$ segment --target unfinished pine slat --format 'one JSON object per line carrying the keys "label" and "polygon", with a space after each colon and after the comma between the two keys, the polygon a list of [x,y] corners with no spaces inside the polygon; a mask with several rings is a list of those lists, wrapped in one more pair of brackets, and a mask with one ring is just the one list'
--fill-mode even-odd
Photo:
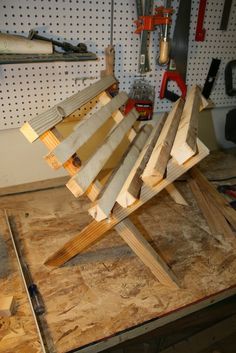
{"label": "unfinished pine slat", "polygon": [[200,105],[199,110],[200,112],[205,109],[209,107],[211,103],[210,102],[210,101],[205,98],[201,93],[200,96]]}
{"label": "unfinished pine slat", "polygon": [[90,118],[84,121],[65,139],[50,152],[45,158],[48,163],[52,168],[57,169],[61,167],[79,148],[91,138],[94,134],[111,116],[115,112],[127,101],[128,95],[124,92],[120,92],[116,97],[112,99],[98,111],[93,114]]}
{"label": "unfinished pine slat", "polygon": [[[60,142],[62,139],[61,135],[60,134],[56,128],[54,128],[46,132],[40,136],[40,139],[49,150],[51,150],[55,148]],[[74,160],[75,159],[71,158],[69,160],[65,162],[63,166],[72,177],[78,170],[78,166],[75,166],[74,164]]]}
{"label": "unfinished pine slat", "polygon": [[179,164],[182,164],[196,153],[196,145],[198,126],[198,119],[201,100],[201,95],[200,90],[198,86],[194,86],[190,91],[187,96],[186,101],[181,118],[179,126],[173,146],[171,152],[171,156],[176,159]]}
{"label": "unfinished pine slat", "polygon": [[186,200],[185,200],[183,196],[179,191],[174,184],[173,182],[172,184],[170,184],[165,188],[168,193],[171,197],[176,203],[181,205],[188,206],[188,204]]}
{"label": "unfinished pine slat", "polygon": [[41,135],[52,128],[66,117],[98,95],[116,82],[115,78],[112,76],[106,76],[100,80],[90,86],[66,99],[53,107],[47,111],[42,113],[35,117],[30,120],[23,125],[20,130],[29,141],[32,142],[36,140]]}
{"label": "unfinished pine slat", "polygon": [[145,125],[140,130],[131,144],[127,152],[122,159],[118,166],[113,172],[107,183],[106,183],[101,195],[93,207],[89,209],[89,213],[98,221],[102,220],[109,217],[111,211],[116,201],[116,199],[125,181],[128,176],[144,145],[151,131],[151,126]]}
{"label": "unfinished pine slat", "polygon": [[221,226],[219,224],[218,219],[223,217],[224,221],[226,222],[222,214],[217,214],[217,210],[214,206],[214,204],[212,208],[211,205],[202,192],[196,180],[189,177],[188,182],[188,183],[193,194],[195,199],[196,199],[198,206],[207,222],[212,234],[222,234],[223,230]]}
{"label": "unfinished pine slat", "polygon": [[168,167],[168,171],[167,178],[164,179],[159,183],[153,187],[151,187],[144,185],[141,191],[140,199],[127,209],[122,208],[118,205],[115,205],[112,215],[108,221],[104,220],[100,222],[93,221],[76,236],[65,244],[62,248],[57,251],[50,257],[46,260],[45,264],[51,266],[60,266],[76,255],[81,252],[101,238],[105,233],[128,216],[153,197],[171,183],[208,155],[209,151],[198,139],[198,154],[197,154],[183,165],[179,166],[174,160],[170,160]]}
{"label": "unfinished pine slat", "polygon": [[232,245],[236,245],[235,239],[235,233],[226,219],[223,214],[221,206],[217,204],[210,194],[208,194],[204,193],[204,196],[207,201],[208,205],[208,206],[213,214],[215,215],[216,221],[217,226],[219,230],[219,234],[221,234],[224,236],[225,240],[229,241]]}
{"label": "unfinished pine slat", "polygon": [[130,247],[140,259],[151,271],[154,275],[159,281],[161,283],[173,289],[178,288],[177,282],[177,278],[165,262],[160,256],[152,247],[142,235],[135,225],[127,218],[115,226],[115,229],[122,238]]}
{"label": "unfinished pine slat", "polygon": [[166,167],[170,157],[170,152],[175,138],[181,115],[183,110],[184,104],[184,100],[180,97],[174,105],[166,120],[166,122],[162,130],[151,155],[142,175],[142,179],[145,184],[152,186],[156,184],[162,180],[166,171]]}
{"label": "unfinished pine slat", "polygon": [[1,296],[0,299],[0,317],[9,317],[13,315],[14,311],[15,304],[14,303],[14,297],[12,296]]}
{"label": "unfinished pine slat", "polygon": [[153,129],[141,153],[123,186],[118,196],[116,201],[123,207],[127,207],[133,204],[139,197],[140,192],[143,181],[142,182],[141,175],[148,161],[158,138],[163,127],[167,117],[167,113],[164,113],[161,117],[159,121]]}
{"label": "unfinished pine slat", "polygon": [[209,194],[209,195],[212,199],[212,202],[217,204],[217,207],[220,208],[220,209],[224,216],[228,221],[234,228],[236,231],[236,212],[231,206],[225,199],[207,179],[200,171],[198,168],[193,168],[190,172],[191,177],[196,180],[201,189],[204,189],[205,192]]}
{"label": "unfinished pine slat", "polygon": [[74,194],[75,197],[78,197],[86,191],[91,183],[92,183],[98,174],[112,154],[118,146],[124,137],[126,133],[130,130],[133,124],[137,120],[138,116],[137,110],[133,109],[110,133],[105,140],[104,143],[93,155],[80,169],[76,175],[72,178],[69,181],[66,185],[70,191]]}
{"label": "unfinished pine slat", "polygon": [[[103,105],[107,104],[111,101],[112,97],[108,92],[104,91],[98,97],[99,102]],[[119,110],[116,111],[116,112],[112,114],[112,116],[115,122],[118,123],[122,120],[123,120],[124,116],[122,112]],[[128,137],[129,141],[132,141],[136,135],[136,132],[133,126],[128,133],[127,139]]]}

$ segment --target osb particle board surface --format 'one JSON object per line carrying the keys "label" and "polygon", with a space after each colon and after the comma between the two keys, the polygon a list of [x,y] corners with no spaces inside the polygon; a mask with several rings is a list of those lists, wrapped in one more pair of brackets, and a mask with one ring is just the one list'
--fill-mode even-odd
{"label": "osb particle board surface", "polygon": [[[135,213],[131,218],[153,246],[163,257],[178,277],[182,287],[178,290],[169,290],[158,282],[151,273],[132,252],[115,231],[111,231],[99,242],[58,269],[48,268],[43,265],[44,260],[92,220],[87,211],[89,203],[85,198],[75,199],[66,188],[60,188],[1,198],[1,208],[8,208],[10,214],[14,217],[17,233],[20,238],[24,252],[34,278],[43,296],[47,310],[46,320],[53,342],[55,351],[59,353],[65,352],[105,338],[121,331],[157,317],[236,284],[236,255],[234,249],[220,234],[213,237],[195,202],[186,183],[177,183],[191,207],[176,205],[164,191]],[[215,160],[215,168],[220,170],[220,161]]]}
{"label": "osb particle board surface", "polygon": [[23,285],[12,245],[10,240],[6,223],[2,212],[1,211],[0,220],[0,292],[2,296],[14,295],[15,301],[15,308],[14,315],[8,317],[0,318],[0,353],[23,353],[27,352],[36,353],[42,353],[35,324],[33,318],[30,308],[25,290]]}

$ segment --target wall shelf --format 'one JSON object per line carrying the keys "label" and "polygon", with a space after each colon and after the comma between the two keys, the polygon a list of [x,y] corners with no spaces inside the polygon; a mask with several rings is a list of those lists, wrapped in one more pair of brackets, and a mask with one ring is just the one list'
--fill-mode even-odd
{"label": "wall shelf", "polygon": [[42,54],[0,54],[0,64],[7,64],[28,63],[50,62],[52,62],[60,61],[67,62],[84,61],[97,60],[97,55],[91,52],[86,52],[88,53],[64,53]]}

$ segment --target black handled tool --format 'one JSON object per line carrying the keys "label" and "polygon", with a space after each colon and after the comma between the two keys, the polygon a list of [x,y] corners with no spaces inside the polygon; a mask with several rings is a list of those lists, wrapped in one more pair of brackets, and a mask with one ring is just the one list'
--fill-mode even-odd
{"label": "black handled tool", "polygon": [[230,96],[236,96],[236,87],[234,86],[233,77],[233,72],[236,72],[236,60],[231,60],[233,61],[228,62],[225,68],[225,84],[226,94]]}
{"label": "black handled tool", "polygon": [[207,77],[202,91],[202,95],[207,99],[208,99],[210,95],[214,85],[217,75],[221,61],[222,60],[218,59],[213,58],[211,63]]}
{"label": "black handled tool", "polygon": [[38,31],[32,30],[30,30],[29,33],[28,38],[31,39],[35,39],[47,41],[51,42],[53,45],[61,48],[66,52],[68,52],[73,53],[71,52],[78,53],[87,53],[87,47],[84,43],[80,43],[76,46],[73,45],[67,42],[61,42],[54,40],[50,38],[47,38],[38,34]]}
{"label": "black handled tool", "polygon": [[221,30],[225,30],[226,32],[228,25],[229,20],[232,4],[232,0],[225,0],[222,16],[221,20],[220,29]]}

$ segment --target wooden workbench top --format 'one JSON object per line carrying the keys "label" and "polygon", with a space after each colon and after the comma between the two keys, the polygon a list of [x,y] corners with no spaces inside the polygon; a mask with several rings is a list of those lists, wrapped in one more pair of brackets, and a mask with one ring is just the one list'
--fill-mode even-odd
{"label": "wooden workbench top", "polygon": [[[184,194],[190,207],[176,205],[164,191],[135,213],[132,217],[133,221],[173,270],[180,282],[182,288],[178,290],[171,290],[160,284],[123,241],[116,232],[112,231],[95,245],[60,268],[50,268],[43,265],[44,261],[61,246],[92,220],[86,211],[90,203],[84,198],[77,199],[64,187],[41,191],[2,197],[0,207],[8,209],[9,214],[14,218],[16,235],[20,238],[26,261],[45,301],[47,312],[43,325],[46,330],[51,350],[60,353],[84,346],[109,337],[127,329],[168,314],[180,308],[236,285],[236,257],[234,249],[221,235],[212,236],[185,182],[179,182],[178,186]],[[14,259],[14,252],[10,249],[9,254],[13,267],[0,282],[5,294],[15,295],[19,305],[16,315],[10,319],[0,320],[0,353],[40,353],[40,348],[36,332]],[[210,165],[213,174],[213,166],[221,178],[224,170],[235,172],[230,166],[235,159],[230,155],[222,161],[222,155],[218,154],[202,164],[206,167]],[[0,224],[0,233],[7,242],[8,248],[11,247],[2,212]],[[6,259],[2,257],[0,265],[4,266]],[[227,159],[228,167],[224,166]]]}

